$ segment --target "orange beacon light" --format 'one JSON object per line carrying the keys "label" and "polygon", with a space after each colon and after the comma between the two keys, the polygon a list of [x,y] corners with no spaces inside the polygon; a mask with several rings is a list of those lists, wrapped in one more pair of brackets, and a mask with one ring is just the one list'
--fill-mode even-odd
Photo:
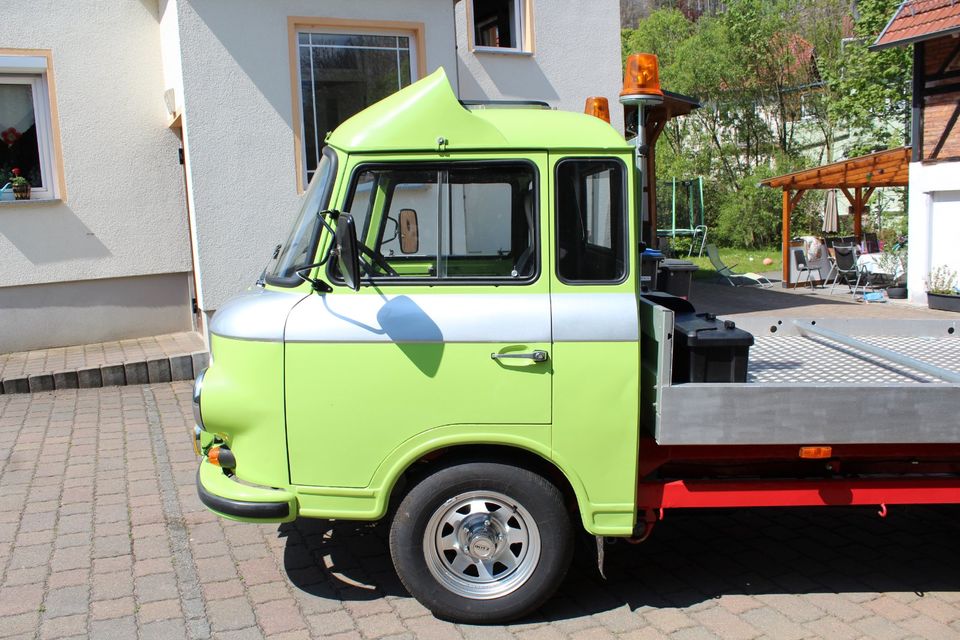
{"label": "orange beacon light", "polygon": [[607,98],[600,96],[593,96],[586,99],[584,110],[585,114],[594,116],[610,124],[610,117],[609,104]]}
{"label": "orange beacon light", "polygon": [[656,96],[660,97],[664,95],[660,87],[658,59],[656,55],[647,53],[638,53],[629,55],[627,60],[622,90],[620,94],[621,98],[632,96]]}

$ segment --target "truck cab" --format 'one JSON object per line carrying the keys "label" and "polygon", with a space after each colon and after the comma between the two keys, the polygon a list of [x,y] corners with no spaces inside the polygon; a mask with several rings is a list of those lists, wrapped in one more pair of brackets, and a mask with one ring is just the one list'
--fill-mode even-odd
{"label": "truck cab", "polygon": [[[195,394],[200,497],[209,508],[229,519],[278,523],[301,517],[373,520],[384,517],[402,485],[413,541],[433,580],[449,586],[452,604],[432,605],[446,616],[487,615],[477,603],[498,605],[511,618],[538,604],[567,568],[572,517],[594,535],[629,536],[634,532],[639,403],[638,241],[634,197],[634,150],[606,121],[529,104],[470,109],[459,103],[441,70],[347,120],[325,140],[298,222],[257,286],[231,300],[218,311],[210,325],[211,366],[197,379]],[[424,500],[416,493],[438,477],[444,478],[434,511],[432,564],[423,560]],[[525,505],[511,489],[518,484],[533,494]],[[472,472],[482,478],[450,491]],[[414,595],[426,590],[404,578]]]}

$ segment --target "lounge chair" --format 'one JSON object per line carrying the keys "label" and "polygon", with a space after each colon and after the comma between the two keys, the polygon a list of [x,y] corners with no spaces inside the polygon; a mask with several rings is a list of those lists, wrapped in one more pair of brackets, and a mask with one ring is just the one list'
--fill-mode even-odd
{"label": "lounge chair", "polygon": [[709,260],[720,277],[724,278],[730,285],[735,287],[740,286],[736,280],[741,279],[749,280],[754,285],[765,287],[773,284],[770,280],[759,274],[750,272],[748,273],[737,273],[732,270],[738,265],[726,266],[720,258],[717,246],[709,243],[706,247]]}

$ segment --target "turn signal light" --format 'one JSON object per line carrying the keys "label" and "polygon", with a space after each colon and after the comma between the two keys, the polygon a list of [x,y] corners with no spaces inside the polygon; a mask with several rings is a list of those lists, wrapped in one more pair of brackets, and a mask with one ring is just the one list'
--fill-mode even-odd
{"label": "turn signal light", "polygon": [[803,459],[824,459],[832,457],[832,447],[828,446],[809,446],[807,447],[801,447],[799,451],[799,457]]}
{"label": "turn signal light", "polygon": [[210,448],[207,454],[207,458],[210,463],[225,469],[233,469],[236,465],[236,461],[232,451],[220,446],[216,446]]}
{"label": "turn signal light", "polygon": [[610,117],[609,104],[606,97],[598,96],[594,96],[586,99],[584,111],[585,114],[594,116],[610,124]]}
{"label": "turn signal light", "polygon": [[656,55],[647,53],[630,54],[627,60],[622,90],[619,96],[640,95],[653,95],[660,96],[664,95],[660,87],[658,59]]}

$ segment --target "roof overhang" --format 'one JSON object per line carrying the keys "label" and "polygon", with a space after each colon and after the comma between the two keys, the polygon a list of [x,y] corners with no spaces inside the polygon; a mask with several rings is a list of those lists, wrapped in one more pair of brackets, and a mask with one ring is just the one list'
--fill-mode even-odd
{"label": "roof overhang", "polygon": [[955,0],[904,0],[869,49],[875,51],[906,45],[960,33],[960,4]]}
{"label": "roof overhang", "polygon": [[760,181],[762,186],[792,190],[874,187],[890,187],[907,186],[909,178],[909,167],[911,156],[911,147],[907,146],[866,155],[779,176]]}
{"label": "roof overhang", "polygon": [[876,43],[867,47],[871,51],[878,51],[890,48],[910,45],[915,43],[952,35],[956,34],[960,34],[960,26],[956,26],[944,30],[930,33],[917,35],[912,37],[880,43]]}

